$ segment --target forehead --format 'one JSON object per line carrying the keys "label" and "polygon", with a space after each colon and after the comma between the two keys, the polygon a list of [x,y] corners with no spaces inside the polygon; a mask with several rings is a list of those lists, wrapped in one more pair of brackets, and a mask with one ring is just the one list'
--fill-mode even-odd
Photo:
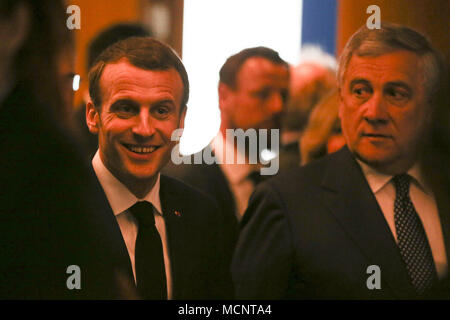
{"label": "forehead", "polygon": [[122,98],[130,98],[142,102],[149,102],[160,99],[171,99],[180,107],[183,91],[183,84],[180,76],[177,71],[173,68],[166,70],[149,70],[141,69],[131,64],[126,60],[122,59],[120,61],[106,65],[100,80],[100,86],[104,102],[111,100],[116,100]]}
{"label": "forehead", "polygon": [[344,77],[344,82],[350,81],[356,78],[361,78],[369,80],[392,81],[403,81],[412,85],[414,84],[418,84],[418,81],[422,79],[421,68],[419,68],[420,59],[415,53],[404,50],[401,50],[376,56],[363,56],[353,55],[350,60]]}
{"label": "forehead", "polygon": [[265,58],[261,57],[251,57],[244,62],[239,71],[237,75],[237,87],[255,84],[258,82],[265,83],[276,83],[284,86],[288,86],[289,76],[288,68],[284,65],[276,64]]}

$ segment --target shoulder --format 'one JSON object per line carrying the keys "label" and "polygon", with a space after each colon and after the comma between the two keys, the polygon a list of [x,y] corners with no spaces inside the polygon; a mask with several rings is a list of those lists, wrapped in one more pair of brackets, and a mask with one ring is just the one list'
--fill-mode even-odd
{"label": "shoulder", "polygon": [[[274,188],[281,191],[286,191],[291,190],[295,187],[299,187],[310,188],[319,185],[330,168],[333,168],[337,170],[340,165],[340,158],[342,158],[342,154],[335,153],[300,167],[292,168],[283,172],[265,181],[261,186],[269,189]],[[338,152],[340,153],[345,151],[343,150]]]}
{"label": "shoulder", "polygon": [[178,165],[169,162],[162,171],[162,173],[168,176],[185,181],[190,184],[199,185],[197,184],[207,183],[222,173],[218,165],[214,163],[210,165],[203,163],[197,164],[193,163],[189,164],[182,163]]}
{"label": "shoulder", "polygon": [[181,203],[185,206],[189,207],[206,208],[217,208],[217,204],[211,197],[199,190],[177,179],[161,174],[161,192],[163,196],[168,197],[172,200]]}
{"label": "shoulder", "polygon": [[306,165],[301,167],[293,168],[265,181],[258,186],[250,199],[248,208],[245,214],[243,222],[245,224],[248,220],[252,219],[260,213],[264,219],[272,218],[277,219],[292,212],[296,213],[304,211],[312,211],[316,210],[318,206],[322,206],[320,199],[329,191],[326,186],[330,181],[337,180],[343,180],[349,156],[348,148],[342,150]]}

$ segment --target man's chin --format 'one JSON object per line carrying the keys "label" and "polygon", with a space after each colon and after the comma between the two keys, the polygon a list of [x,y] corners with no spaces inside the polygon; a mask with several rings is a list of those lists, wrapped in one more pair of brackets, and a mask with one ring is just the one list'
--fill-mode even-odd
{"label": "man's chin", "polygon": [[373,168],[381,172],[385,172],[390,171],[389,168],[393,166],[398,158],[398,156],[390,154],[377,153],[369,152],[363,152],[358,150],[354,150],[353,153],[357,159],[368,165]]}

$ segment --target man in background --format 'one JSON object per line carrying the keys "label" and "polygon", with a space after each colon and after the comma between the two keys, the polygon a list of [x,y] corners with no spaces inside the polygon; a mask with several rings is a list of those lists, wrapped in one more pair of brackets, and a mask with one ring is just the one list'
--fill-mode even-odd
{"label": "man in background", "polygon": [[[211,195],[229,214],[239,220],[246,208],[249,196],[253,190],[256,180],[260,179],[259,169],[261,165],[249,163],[249,143],[240,150],[234,140],[226,140],[226,132],[229,128],[233,130],[241,129],[245,132],[249,129],[254,129],[258,133],[259,129],[280,129],[281,115],[288,96],[289,74],[288,64],[273,50],[265,47],[247,48],[228,58],[220,71],[220,77],[218,89],[219,103],[219,108],[221,112],[221,124],[219,132],[212,142],[210,147],[221,164],[200,164],[172,165],[169,173],[181,179]],[[225,157],[227,153],[237,155],[236,158],[244,159],[246,163],[240,164],[234,158],[232,163],[225,163]],[[256,171],[259,177],[254,177]]]}
{"label": "man in background", "polygon": [[[282,111],[288,97],[289,75],[288,65],[274,50],[264,47],[256,47],[243,50],[227,59],[220,71],[220,78],[218,87],[219,105],[221,113],[221,123],[220,130],[209,146],[200,152],[212,152],[217,162],[213,163],[171,165],[166,168],[167,173],[201,190],[216,200],[223,212],[226,223],[223,227],[233,238],[237,238],[237,224],[246,208],[250,195],[253,191],[255,186],[263,177],[260,173],[261,165],[249,163],[249,140],[240,150],[231,136],[227,140],[226,131],[240,129],[245,132],[249,129],[255,129],[258,136],[258,129],[279,129]],[[235,242],[228,243],[230,259]],[[236,155],[232,159],[232,163],[226,163],[227,156]],[[261,159],[259,153],[256,159]],[[236,163],[239,158],[242,163]]]}
{"label": "man in background", "polygon": [[307,126],[311,113],[315,106],[333,91],[337,89],[337,83],[335,73],[336,63],[334,57],[323,52],[320,48],[311,47],[306,47],[302,48],[302,53],[299,64],[290,68],[290,73],[289,100],[282,118],[282,134],[281,141],[282,147],[280,153],[280,168],[283,170],[298,166],[302,162],[300,149],[299,145],[302,134]]}

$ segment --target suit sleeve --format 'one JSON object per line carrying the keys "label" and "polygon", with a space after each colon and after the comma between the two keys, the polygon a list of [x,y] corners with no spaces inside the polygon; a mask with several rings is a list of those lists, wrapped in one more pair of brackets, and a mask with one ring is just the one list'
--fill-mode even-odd
{"label": "suit sleeve", "polygon": [[248,208],[244,215],[241,226],[241,231],[232,262],[232,276],[235,288],[236,299],[284,299],[287,291],[293,260],[293,252],[290,231],[283,202],[277,191],[270,184],[266,183],[258,187],[250,199]]}

